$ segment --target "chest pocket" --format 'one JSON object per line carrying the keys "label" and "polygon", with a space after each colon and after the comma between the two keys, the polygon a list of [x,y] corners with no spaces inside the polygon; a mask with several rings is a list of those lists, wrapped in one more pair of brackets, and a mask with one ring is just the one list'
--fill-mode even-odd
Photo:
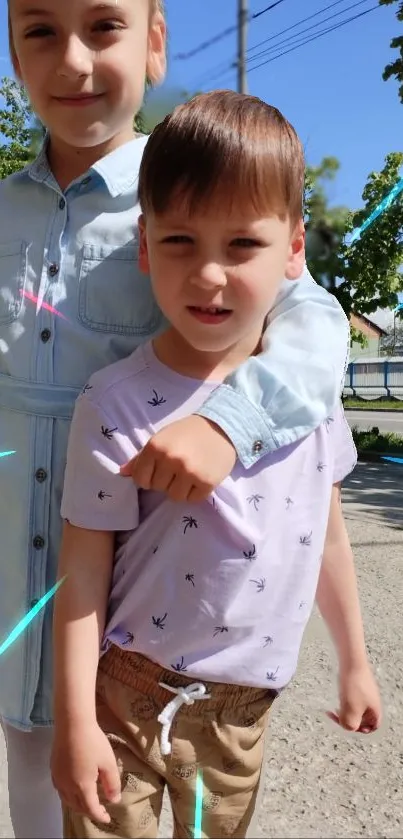
{"label": "chest pocket", "polygon": [[21,241],[14,241],[7,243],[0,243],[0,325],[10,324],[17,319],[22,305],[26,278],[27,260],[27,246],[25,242]]}
{"label": "chest pocket", "polygon": [[79,279],[79,319],[85,327],[101,332],[110,332],[125,335],[151,336],[162,324],[162,316],[153,296],[149,278],[140,272],[138,264],[138,248],[134,245],[117,248],[84,244],[82,251]]}

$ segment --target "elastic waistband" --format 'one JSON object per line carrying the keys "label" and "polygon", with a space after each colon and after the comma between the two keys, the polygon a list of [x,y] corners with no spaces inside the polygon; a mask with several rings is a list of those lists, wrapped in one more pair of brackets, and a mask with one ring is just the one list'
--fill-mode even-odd
{"label": "elastic waistband", "polygon": [[75,402],[80,392],[80,388],[58,385],[37,383],[15,378],[4,374],[0,374],[0,407],[13,411],[30,415],[61,419],[71,419],[73,414]]}
{"label": "elastic waistband", "polygon": [[[210,698],[207,704],[209,711],[219,711],[223,708],[239,708],[255,702],[267,702],[268,707],[278,694],[275,690],[211,682],[181,674],[173,673],[147,658],[137,653],[123,650],[114,645],[100,658],[99,669],[113,679],[134,688],[145,695],[154,699],[157,703],[162,705],[172,698],[172,694],[160,686],[161,682],[173,688],[185,687],[196,682],[200,682],[205,685]],[[181,713],[195,714],[195,706],[190,706],[184,705]]]}

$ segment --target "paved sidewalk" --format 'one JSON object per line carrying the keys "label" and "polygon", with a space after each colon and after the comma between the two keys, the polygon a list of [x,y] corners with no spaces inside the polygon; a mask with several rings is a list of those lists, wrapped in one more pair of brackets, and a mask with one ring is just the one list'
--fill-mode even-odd
{"label": "paved sidewalk", "polygon": [[[396,839],[403,836],[403,646],[402,642],[403,546],[403,466],[360,463],[344,489],[344,509],[357,566],[368,647],[382,690],[385,706],[385,720],[381,731],[373,737],[347,735],[327,721],[323,711],[336,707],[337,699],[333,656],[323,622],[316,613],[312,618],[306,635],[298,673],[293,684],[282,696],[273,712],[265,768],[263,804],[259,816],[258,835],[262,837],[309,837],[321,839],[365,837],[371,839]],[[12,837],[6,797],[4,744],[0,742],[0,837]],[[171,836],[169,814],[167,809],[161,826],[161,837]]]}

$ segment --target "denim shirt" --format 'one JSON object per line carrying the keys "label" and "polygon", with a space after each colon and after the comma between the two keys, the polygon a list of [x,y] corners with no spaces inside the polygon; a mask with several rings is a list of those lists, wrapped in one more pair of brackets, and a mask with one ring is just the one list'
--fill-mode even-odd
{"label": "denim shirt", "polygon": [[[139,164],[147,137],[127,143],[94,165],[62,193],[49,168],[45,148],[31,166],[0,183],[0,452],[16,452],[0,459],[0,644],[19,620],[55,582],[61,530],[60,510],[69,426],[76,397],[93,372],[131,353],[136,346],[162,329],[165,321],[153,298],[150,283],[138,270],[137,185]],[[297,283],[285,282],[271,315],[262,356],[248,360],[224,385],[216,389],[199,412],[217,422],[231,438],[245,467],[249,467],[264,454],[307,434],[322,422],[337,400],[344,372],[348,342],[348,323],[337,301],[315,284],[307,271]],[[21,729],[52,723],[52,607],[42,611],[0,659],[0,715]]]}

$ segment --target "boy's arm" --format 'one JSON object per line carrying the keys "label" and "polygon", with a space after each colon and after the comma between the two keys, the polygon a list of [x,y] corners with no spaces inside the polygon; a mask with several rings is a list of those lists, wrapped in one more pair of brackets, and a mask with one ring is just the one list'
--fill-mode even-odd
{"label": "boy's arm", "polygon": [[113,564],[114,532],[86,530],[65,522],[59,564],[59,578],[65,578],[55,598],[53,633],[54,649],[54,708],[56,725],[87,725],[96,724],[95,689],[100,647],[105,624],[105,618]]}
{"label": "boy's arm", "polygon": [[286,281],[269,316],[269,325],[263,340],[263,350],[260,355],[249,359],[221,386],[214,391],[198,412],[221,428],[232,442],[243,465],[248,468],[264,454],[300,439],[318,427],[331,412],[340,395],[349,354],[349,323],[337,299],[314,282],[306,267],[299,281]]}
{"label": "boy's arm", "polygon": [[333,489],[326,540],[316,598],[321,613],[328,626],[338,654],[339,667],[340,709],[337,715],[331,714],[332,718],[346,729],[367,733],[379,727],[381,719],[381,703],[377,686],[368,661],[353,556],[342,512],[341,503],[340,484],[336,484]]}

